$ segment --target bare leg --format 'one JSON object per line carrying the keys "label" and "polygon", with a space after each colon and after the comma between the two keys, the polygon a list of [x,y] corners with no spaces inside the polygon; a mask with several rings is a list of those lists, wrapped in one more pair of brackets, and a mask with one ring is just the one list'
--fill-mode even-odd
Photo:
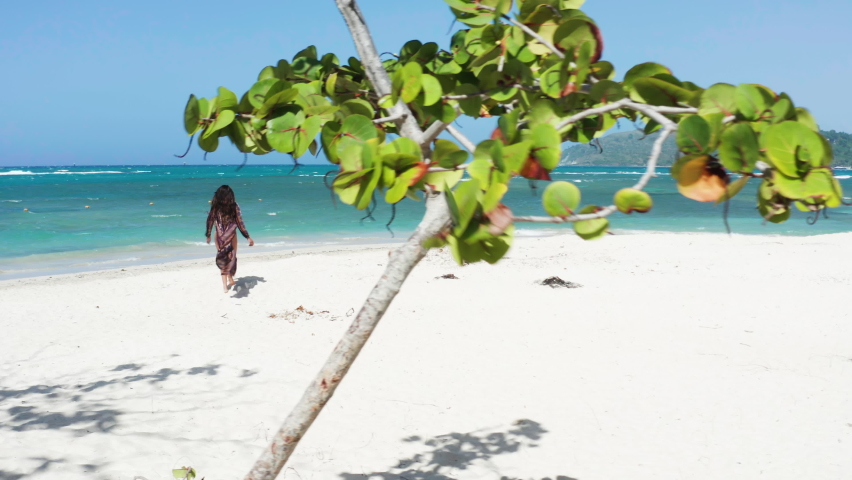
{"label": "bare leg", "polygon": [[[235,234],[232,243],[233,254],[235,258],[237,254],[238,244],[238,240],[236,235]],[[228,275],[228,285],[233,287],[236,283],[234,277],[230,275]]]}
{"label": "bare leg", "polygon": [[223,286],[223,292],[227,294],[229,290],[228,280],[228,276],[226,275],[221,275]]}

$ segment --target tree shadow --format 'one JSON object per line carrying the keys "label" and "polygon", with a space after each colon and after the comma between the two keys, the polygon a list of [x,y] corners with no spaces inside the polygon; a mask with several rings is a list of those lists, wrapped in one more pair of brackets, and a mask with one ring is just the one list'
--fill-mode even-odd
{"label": "tree shadow", "polygon": [[0,470],[0,480],[17,480],[39,473],[45,472],[54,464],[61,464],[65,463],[65,460],[58,460],[41,457],[36,457],[28,459],[40,462],[42,462],[28,473],[19,473]]}
{"label": "tree shadow", "polygon": [[265,283],[266,281],[264,277],[252,276],[248,276],[244,277],[241,277],[235,280],[235,284],[232,290],[236,293],[230,298],[244,298],[249,296],[250,290],[256,287],[259,282]]}
{"label": "tree shadow", "polygon": [[[361,473],[341,473],[340,477],[345,480],[454,480],[453,470],[465,470],[479,462],[485,462],[498,455],[514,453],[523,448],[536,448],[540,439],[547,431],[538,422],[524,419],[515,422],[511,428],[504,432],[489,432],[451,433],[424,440],[416,435],[402,440],[406,442],[421,442],[428,450],[408,458],[400,459],[396,467],[383,472]],[[567,476],[559,476],[555,480],[578,480]],[[515,480],[503,476],[501,480]],[[541,480],[554,480],[548,478]]]}
{"label": "tree shadow", "polygon": [[[124,412],[103,404],[101,400],[89,400],[87,395],[102,388],[113,385],[129,386],[137,382],[146,382],[150,384],[158,384],[167,381],[176,376],[190,375],[194,376],[201,375],[212,376],[219,375],[220,364],[212,364],[181,370],[164,368],[146,373],[141,371],[145,364],[126,364],[114,367],[98,374],[102,379],[86,383],[70,385],[35,385],[24,388],[11,388],[0,385],[0,407],[6,412],[5,419],[0,413],[0,431],[6,430],[18,432],[49,429],[54,430],[72,428],[79,435],[96,432],[101,433],[109,433],[118,425]],[[67,407],[74,405],[70,412],[61,413],[56,411],[57,406]],[[125,372],[129,370],[136,372],[132,375],[115,376],[117,372]],[[5,480],[1,475],[0,480]],[[246,377],[242,375],[236,378]]]}

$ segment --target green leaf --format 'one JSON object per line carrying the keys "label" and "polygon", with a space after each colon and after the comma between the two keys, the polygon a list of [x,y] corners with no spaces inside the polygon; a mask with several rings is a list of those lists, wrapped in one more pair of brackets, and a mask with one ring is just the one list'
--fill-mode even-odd
{"label": "green leaf", "polygon": [[437,191],[444,191],[445,188],[452,188],[457,184],[458,184],[464,175],[464,170],[455,170],[457,171],[437,172],[431,172],[426,174],[423,178],[423,182],[432,188]]}
{"label": "green leaf", "polygon": [[440,82],[433,76],[428,74],[423,74],[421,78],[423,97],[423,105],[426,106],[432,105],[440,101],[443,94]]}
{"label": "green leaf", "polygon": [[796,109],[796,121],[804,125],[810,129],[815,132],[819,132],[819,128],[817,123],[815,119],[808,110],[800,107]]}
{"label": "green leaf", "polygon": [[272,87],[274,85],[280,82],[280,80],[273,78],[266,78],[255,83],[248,92],[248,100],[254,108],[260,108],[266,100],[267,93]]}
{"label": "green leaf", "polygon": [[218,104],[217,110],[221,113],[222,111],[232,109],[230,110],[236,109],[239,103],[236,94],[224,87],[219,87]]}
{"label": "green leaf", "polygon": [[214,121],[205,131],[204,136],[205,138],[210,136],[214,133],[225,128],[233,122],[235,118],[235,113],[231,110],[222,110],[218,115]]}
{"label": "green leaf", "polygon": [[601,80],[592,86],[589,96],[595,103],[611,103],[625,98],[626,94],[623,87],[619,83],[609,80]]}
{"label": "green leaf", "polygon": [[402,68],[402,86],[400,94],[401,99],[406,103],[412,102],[416,99],[420,92],[422,87],[422,77],[423,73],[421,65],[416,62],[409,62]]}
{"label": "green leaf", "polygon": [[761,142],[770,163],[783,174],[789,177],[801,177],[803,172],[799,171],[799,161],[807,161],[799,158],[800,150],[805,149],[807,157],[819,159],[815,161],[819,164],[824,156],[824,145],[818,134],[801,123],[794,121],[786,121],[770,126],[761,137]]}
{"label": "green leaf", "polygon": [[444,168],[454,168],[462,164],[467,161],[469,155],[467,151],[460,149],[453,141],[442,139],[436,139],[433,151],[432,160]]}
{"label": "green leaf", "polygon": [[542,196],[542,203],[545,210],[550,216],[561,217],[573,215],[580,203],[581,199],[581,193],[578,187],[573,183],[562,181],[556,181],[549,184]]}
{"label": "green leaf", "polygon": [[766,100],[757,86],[749,84],[741,84],[736,88],[735,99],[737,109],[744,119],[754,121],[759,119],[761,115],[768,107]]}
{"label": "green leaf", "polygon": [[678,128],[676,141],[679,148],[682,152],[689,154],[708,153],[710,149],[711,135],[711,130],[710,126],[705,119],[698,115],[690,115],[683,118],[679,123]]}
{"label": "green leaf", "polygon": [[728,170],[736,172],[751,172],[755,167],[756,162],[760,159],[760,153],[756,135],[748,123],[737,123],[724,130],[721,137],[721,144],[719,147],[719,157],[722,163]]}
{"label": "green leaf", "polygon": [[736,93],[737,89],[733,85],[722,83],[717,83],[706,90],[702,93],[699,110],[699,114],[722,113],[726,116],[730,116],[736,114],[737,110]]}
{"label": "green leaf", "polygon": [[294,150],[293,154],[294,158],[299,158],[305,153],[320,131],[322,127],[322,119],[317,116],[310,116],[302,124],[296,139],[297,141],[294,146]]}
{"label": "green leaf", "polygon": [[560,161],[561,149],[561,139],[554,126],[547,124],[539,124],[532,128],[530,136],[532,143],[532,154],[539,162],[543,168],[549,171],[557,167]]}
{"label": "green leaf", "polygon": [[524,141],[507,146],[503,148],[503,160],[508,170],[514,174],[519,174],[529,156],[530,149],[532,148],[532,142],[528,141]]}
{"label": "green leaf", "polygon": [[715,202],[717,205],[733,198],[742,190],[747,183],[751,177],[747,176],[741,176],[741,177],[727,185],[726,193]]}
{"label": "green leaf", "polygon": [[786,120],[795,119],[795,110],[790,99],[786,97],[782,97],[774,103],[770,110],[772,116],[771,123],[779,123]]}
{"label": "green leaf", "polygon": [[305,119],[303,111],[297,113],[289,112],[279,117],[269,120],[267,124],[267,139],[272,147],[276,150],[283,153],[290,153],[295,150],[299,141],[298,139],[301,124]]}
{"label": "green leaf", "polygon": [[479,89],[473,85],[465,83],[457,86],[454,92],[454,95],[474,95],[469,98],[458,101],[463,112],[467,115],[476,118],[480,117],[480,112],[482,105],[482,98],[478,95]]}
{"label": "green leaf", "polygon": [[375,115],[375,111],[370,103],[361,99],[351,99],[340,104],[340,111],[347,116],[357,114],[369,118],[373,118]]}
{"label": "green leaf", "polygon": [[631,90],[636,80],[646,77],[651,77],[660,73],[671,74],[671,71],[665,66],[651,62],[639,64],[631,68],[626,74],[623,83],[626,90]]}
{"label": "green leaf", "polygon": [[614,203],[619,211],[628,215],[634,211],[640,213],[646,213],[652,208],[653,202],[650,196],[645,192],[637,189],[629,188],[618,190],[614,197]]}
{"label": "green leaf", "polygon": [[[602,238],[608,232],[609,223],[606,218],[602,218],[598,219],[578,221],[574,223],[574,229],[577,235],[586,240],[592,240]],[[583,208],[579,213],[582,214],[588,214],[597,212],[598,207],[591,205]]]}
{"label": "green leaf", "polygon": [[[204,135],[200,135],[197,140],[199,147],[203,150],[207,152],[214,152],[218,147],[218,140],[219,136],[217,135],[208,136]],[[210,129],[209,125],[205,131],[205,132]]]}
{"label": "green leaf", "polygon": [[566,67],[563,62],[560,62],[555,64],[548,69],[541,75],[540,86],[543,93],[553,98],[561,98],[563,90],[568,81],[568,77]]}
{"label": "green leaf", "polygon": [[479,199],[482,195],[478,181],[474,179],[463,183],[454,191],[454,196],[458,206],[459,217],[454,229],[455,235],[459,236],[466,230],[471,220],[479,207]]}
{"label": "green leaf", "polygon": [[370,119],[361,115],[356,114],[346,117],[342,125],[341,130],[337,137],[336,141],[332,143],[332,148],[336,148],[338,154],[353,144],[362,144],[371,139],[377,137],[376,128]]}
{"label": "green leaf", "polygon": [[201,119],[200,114],[199,103],[196,97],[191,94],[186,104],[184,118],[184,125],[188,135],[192,135],[198,131],[201,127],[200,120]]}
{"label": "green leaf", "polygon": [[491,176],[493,168],[493,164],[489,157],[487,158],[476,158],[468,165],[467,170],[468,175],[482,187],[487,188],[491,185]]}
{"label": "green leaf", "polygon": [[416,157],[419,162],[422,158],[422,151],[419,145],[412,139],[405,137],[401,137],[381,146],[381,154],[384,155],[394,153],[408,154]]}
{"label": "green leaf", "polygon": [[482,202],[483,212],[487,214],[497,207],[505,194],[508,190],[508,185],[501,183],[495,183],[489,187],[484,196]]}
{"label": "green leaf", "polygon": [[418,175],[417,169],[411,168],[398,176],[397,176],[393,185],[390,189],[387,190],[385,197],[386,202],[393,204],[399,202],[404,198],[409,187],[409,183]]}
{"label": "green leaf", "polygon": [[679,86],[658,78],[645,77],[636,79],[633,83],[633,89],[630,95],[632,99],[654,105],[665,106],[676,106],[680,103],[689,103],[693,100],[695,93]]}
{"label": "green leaf", "polygon": [[372,171],[368,182],[364,183],[362,188],[359,192],[356,208],[359,210],[363,210],[369,206],[372,200],[373,193],[381,178],[382,174],[382,159],[374,153],[379,140],[375,139],[367,143],[364,147],[362,153],[364,157],[364,163],[369,164]]}
{"label": "green leaf", "polygon": [[329,162],[335,164],[339,164],[339,155],[336,150],[336,139],[342,126],[336,122],[328,122],[323,127],[321,131],[321,143],[324,151]]}
{"label": "green leaf", "polygon": [[258,117],[263,118],[267,116],[277,108],[287,105],[300,94],[295,88],[289,88],[287,89],[276,93],[268,97],[260,107],[255,115]]}

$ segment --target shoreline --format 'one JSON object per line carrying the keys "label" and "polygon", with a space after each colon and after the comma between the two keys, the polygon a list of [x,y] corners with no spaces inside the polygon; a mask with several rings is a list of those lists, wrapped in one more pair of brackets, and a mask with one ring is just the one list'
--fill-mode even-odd
{"label": "shoreline", "polygon": [[[118,270],[146,266],[151,267],[178,263],[190,265],[211,263],[215,256],[215,247],[201,242],[186,242],[186,246],[162,245],[132,245],[96,250],[83,250],[45,254],[38,254],[22,257],[0,258],[0,285],[8,281],[36,278],[57,277]],[[239,260],[257,257],[279,258],[301,252],[309,254],[340,250],[347,251],[376,248],[386,245],[394,245],[404,242],[412,232],[396,232],[396,237],[384,239],[372,236],[357,237],[347,236],[331,242],[328,238],[310,237],[303,239],[275,239],[265,242],[257,241],[254,247],[249,247],[241,238]],[[565,236],[576,237],[572,230],[565,228],[541,227],[517,229],[516,240]],[[729,236],[725,233],[711,232],[614,229],[611,236],[663,235]],[[852,232],[819,233],[811,234],[746,233],[732,232],[731,237],[805,238],[833,235],[841,235]],[[12,269],[7,266],[10,262],[23,266],[31,262],[35,264],[36,268]],[[199,247],[207,250],[202,253]]]}

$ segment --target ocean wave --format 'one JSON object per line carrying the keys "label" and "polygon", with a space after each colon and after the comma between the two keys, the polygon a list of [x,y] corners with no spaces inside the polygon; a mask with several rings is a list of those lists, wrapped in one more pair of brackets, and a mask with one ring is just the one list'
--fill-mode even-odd
{"label": "ocean wave", "polygon": [[135,171],[132,173],[151,173],[151,171]]}
{"label": "ocean wave", "polygon": [[838,175],[833,178],[840,179],[847,179],[852,178],[852,175]]}
{"label": "ocean wave", "polygon": [[127,172],[113,171],[102,171],[80,172],[61,171],[51,172],[36,172],[20,170],[13,170],[5,172],[0,172],[0,176],[27,175],[52,175],[56,174],[65,175],[78,175],[101,174],[121,174]]}
{"label": "ocean wave", "polygon": [[205,242],[189,241],[184,241],[184,243],[188,245],[199,246],[207,246],[209,245]]}
{"label": "ocean wave", "polygon": [[182,217],[182,215],[178,214],[173,214],[171,215],[151,215],[151,217],[155,218],[159,218],[178,217]]}
{"label": "ocean wave", "polygon": [[270,213],[267,213],[267,215],[271,216],[275,216],[278,214],[274,212]]}
{"label": "ocean wave", "polygon": [[1,202],[18,203],[22,202],[22,200],[2,200]]}

